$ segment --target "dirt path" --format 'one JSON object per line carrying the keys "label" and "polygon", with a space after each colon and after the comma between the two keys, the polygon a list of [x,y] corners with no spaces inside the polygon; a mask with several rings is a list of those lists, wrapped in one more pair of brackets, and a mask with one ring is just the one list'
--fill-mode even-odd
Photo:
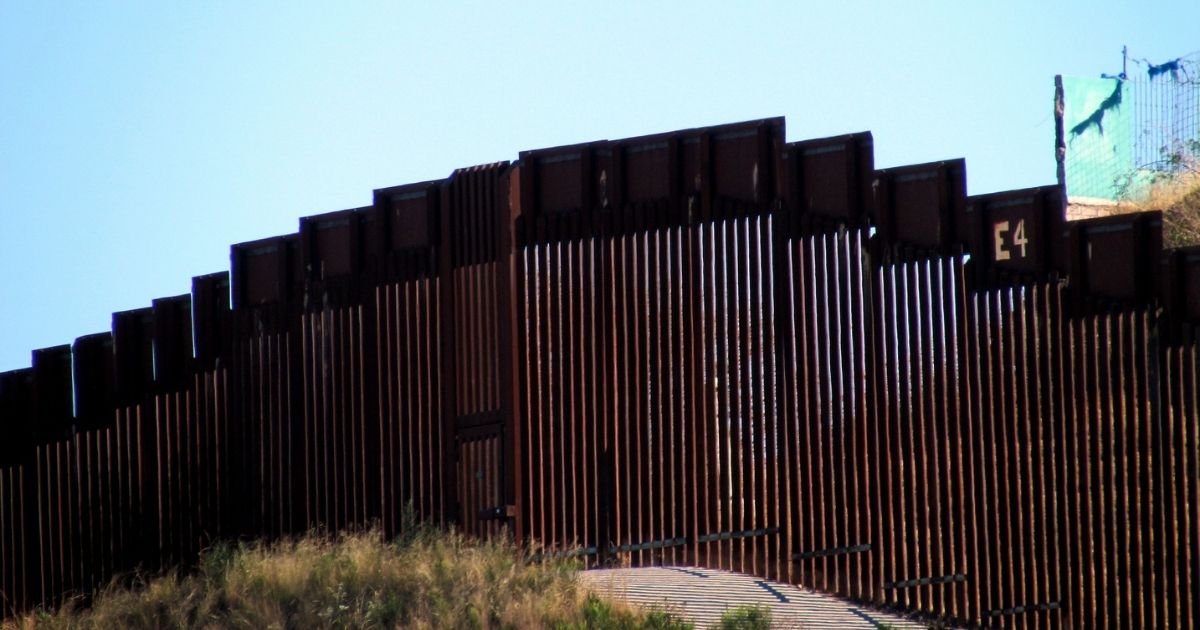
{"label": "dirt path", "polygon": [[770,606],[776,628],[826,629],[925,628],[921,624],[893,615],[879,612],[827,595],[801,589],[791,585],[725,571],[684,567],[654,567],[630,569],[600,569],[581,572],[581,579],[593,590],[637,605],[666,607],[695,622],[698,628],[707,628],[716,623],[724,611],[742,604],[754,603]]}

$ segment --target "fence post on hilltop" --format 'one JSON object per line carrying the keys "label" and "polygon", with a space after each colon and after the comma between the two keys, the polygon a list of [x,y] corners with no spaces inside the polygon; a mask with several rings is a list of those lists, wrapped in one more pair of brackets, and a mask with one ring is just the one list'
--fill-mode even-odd
{"label": "fence post on hilltop", "polygon": [[[32,371],[32,399],[33,445],[44,447],[44,468],[38,471],[48,483],[39,486],[40,496],[47,499],[46,510],[39,519],[42,534],[41,557],[57,565],[57,570],[48,571],[50,578],[42,582],[50,586],[44,594],[44,603],[59,603],[57,597],[76,586],[75,517],[72,501],[76,488],[71,468],[72,458],[70,438],[73,432],[73,413],[70,345],[33,350]],[[57,502],[57,513],[51,513],[50,506]],[[43,578],[48,573],[43,563]]]}
{"label": "fence post on hilltop", "polygon": [[436,234],[431,236],[430,241],[437,244],[437,273],[439,292],[439,302],[438,306],[440,355],[438,363],[441,373],[442,474],[444,503],[446,507],[445,520],[461,527],[463,523],[458,486],[458,453],[456,431],[457,399],[455,352],[455,295],[453,243],[453,227],[451,221],[450,187],[444,182],[439,186],[440,191],[437,215],[429,224]]}
{"label": "fence post on hilltop", "polygon": [[4,543],[14,542],[5,555],[5,607],[2,614],[26,610],[39,601],[42,594],[32,586],[40,583],[40,565],[37,561],[38,551],[36,531],[37,521],[34,476],[29,464],[33,459],[31,436],[32,426],[32,368],[0,373],[0,439],[0,450],[3,454],[2,465],[10,467],[8,482],[4,488],[5,500],[0,509],[16,511],[5,515],[3,522],[16,530],[5,536]]}
{"label": "fence post on hilltop", "polygon": [[127,566],[158,569],[157,490],[157,475],[150,465],[157,460],[156,436],[154,426],[155,416],[145,404],[153,375],[152,341],[153,311],[149,308],[113,313],[112,320],[117,406],[131,408],[133,416],[130,428],[128,457],[130,514],[129,519],[131,544]]}
{"label": "fence post on hilltop", "polygon": [[521,424],[518,419],[521,412],[519,391],[525,385],[521,381],[518,323],[517,304],[522,288],[518,265],[519,247],[516,236],[516,223],[520,208],[520,167],[515,166],[508,169],[500,178],[495,193],[496,233],[488,236],[496,241],[496,256],[495,275],[498,342],[499,390],[500,413],[503,426],[502,461],[502,501],[505,506],[515,506],[513,511],[506,519],[514,540],[520,544],[525,536],[522,517],[523,502],[519,490],[521,486],[520,446]]}

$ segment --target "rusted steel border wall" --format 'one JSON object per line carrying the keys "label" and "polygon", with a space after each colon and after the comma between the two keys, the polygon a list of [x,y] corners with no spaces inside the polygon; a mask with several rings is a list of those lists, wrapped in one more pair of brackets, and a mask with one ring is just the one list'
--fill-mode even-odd
{"label": "rusted steel border wall", "polygon": [[1200,250],[1161,251],[1160,221],[1155,214],[1066,223],[1059,189],[1045,187],[968,198],[961,160],[876,171],[869,133],[785,144],[781,118],[521,153],[519,162],[461,169],[444,180],[380,189],[368,207],[303,218],[297,234],[234,245],[232,271],[195,278],[192,293],[114,316],[112,331],[34,352],[32,367],[0,374],[0,580],[6,614],[88,593],[118,574],[191,562],[214,539],[282,536],[375,522],[390,536],[417,519],[455,525],[475,535],[495,535],[506,524],[517,537],[590,564],[689,564],[732,569],[970,624],[1012,627],[1194,627],[1200,616],[1199,346]]}

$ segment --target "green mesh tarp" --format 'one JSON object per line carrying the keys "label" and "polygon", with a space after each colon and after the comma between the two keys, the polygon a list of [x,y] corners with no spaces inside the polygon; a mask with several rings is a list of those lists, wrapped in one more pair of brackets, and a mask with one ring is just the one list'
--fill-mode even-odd
{"label": "green mesh tarp", "polygon": [[1125,190],[1129,178],[1135,171],[1134,157],[1133,108],[1127,82],[1116,79],[1062,77],[1062,127],[1065,147],[1064,164],[1066,190],[1069,196],[1114,200]]}
{"label": "green mesh tarp", "polygon": [[1063,182],[1069,197],[1107,200],[1136,199],[1147,191],[1150,184],[1173,176],[1183,168],[1193,169],[1200,159],[1200,78],[1193,73],[1161,74],[1149,80],[1124,80],[1105,78],[1060,77],[1058,131]]}

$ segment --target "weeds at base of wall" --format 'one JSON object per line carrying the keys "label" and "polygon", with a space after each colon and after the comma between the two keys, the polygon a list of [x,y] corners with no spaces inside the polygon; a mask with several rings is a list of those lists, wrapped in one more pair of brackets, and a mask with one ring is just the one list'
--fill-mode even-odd
{"label": "weeds at base of wall", "polygon": [[591,628],[682,630],[692,625],[665,611],[641,611],[587,592],[576,581],[577,564],[569,561],[534,562],[510,543],[472,541],[460,535],[421,528],[389,541],[374,529],[335,535],[313,533],[301,538],[270,543],[220,544],[205,551],[195,571],[185,575],[176,570],[144,581],[141,586],[125,587],[115,581],[96,595],[90,607],[76,599],[53,611],[39,610],[4,624],[4,628],[317,628],[558,628],[564,630]]}

